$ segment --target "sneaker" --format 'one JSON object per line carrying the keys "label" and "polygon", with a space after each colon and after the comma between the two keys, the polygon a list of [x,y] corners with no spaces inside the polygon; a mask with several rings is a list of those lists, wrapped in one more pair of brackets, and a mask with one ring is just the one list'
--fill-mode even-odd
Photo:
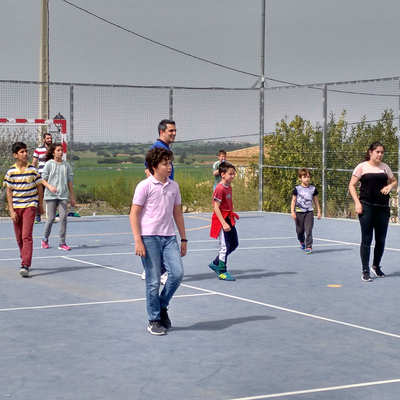
{"label": "sneaker", "polygon": [[374,265],[371,269],[371,270],[377,277],[381,277],[381,278],[385,277],[385,275],[381,269],[381,267],[380,266],[374,267]]}
{"label": "sneaker", "polygon": [[301,250],[305,250],[305,243],[300,243],[300,248]]}
{"label": "sneaker", "polygon": [[58,248],[60,250],[69,251],[72,249],[64,243],[64,244],[59,245]]}
{"label": "sneaker", "polygon": [[23,277],[28,277],[29,275],[29,267],[25,266],[22,266],[20,269],[20,275]]}
{"label": "sneaker", "polygon": [[170,319],[168,315],[167,308],[161,308],[160,315],[160,322],[163,327],[168,330],[169,329],[171,328],[172,324]]}
{"label": "sneaker", "polygon": [[165,329],[161,324],[160,321],[149,321],[148,327],[147,328],[148,332],[149,332],[154,335],[164,335],[166,334]]}
{"label": "sneaker", "polygon": [[306,254],[309,255],[313,254],[312,248],[307,248],[306,250]]}
{"label": "sneaker", "polygon": [[168,277],[168,273],[166,272],[164,272],[161,276],[160,283],[163,285],[165,285],[166,282]]}
{"label": "sneaker", "polygon": [[44,249],[48,249],[49,248],[48,241],[49,240],[45,240],[43,239],[41,243],[41,247]]}
{"label": "sneaker", "polygon": [[34,223],[37,224],[41,222],[41,216],[39,215],[37,216],[36,217]]}
{"label": "sneaker", "polygon": [[366,282],[371,282],[372,280],[371,276],[370,275],[369,271],[363,271],[363,273],[361,279]]}
{"label": "sneaker", "polygon": [[147,279],[146,278],[146,273],[144,269],[141,276],[142,281],[143,280]]}
{"label": "sneaker", "polygon": [[220,274],[221,270],[225,270],[226,268],[226,266],[224,262],[220,261],[219,260],[219,264],[217,265],[212,262],[209,265],[209,267],[218,275]]}
{"label": "sneaker", "polygon": [[218,276],[219,279],[222,280],[231,281],[235,281],[236,279],[230,275],[231,274],[227,271],[220,271],[220,272]]}

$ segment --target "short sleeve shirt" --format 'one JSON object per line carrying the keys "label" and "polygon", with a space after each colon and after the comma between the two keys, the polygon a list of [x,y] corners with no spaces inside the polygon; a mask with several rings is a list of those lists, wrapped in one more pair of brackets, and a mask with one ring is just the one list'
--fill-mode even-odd
{"label": "short sleeve shirt", "polygon": [[175,236],[175,231],[173,213],[174,207],[181,204],[181,197],[179,189],[179,185],[175,182],[168,178],[165,184],[159,181],[152,175],[140,182],[136,187],[132,203],[136,205],[143,206],[139,215],[139,223],[142,236]]}
{"label": "short sleeve shirt", "polygon": [[[217,169],[218,171],[219,165],[222,163],[219,160],[217,161],[213,164],[213,171],[214,173]],[[216,185],[221,181],[222,177],[218,174],[219,175],[214,176],[214,185]]]}
{"label": "short sleeve shirt", "polygon": [[215,188],[213,198],[214,196],[214,201],[219,201],[220,203],[220,210],[223,211],[232,212],[233,210],[232,192],[232,188],[231,185],[226,186],[220,182]]}
{"label": "short sleeve shirt", "polygon": [[313,198],[318,195],[318,192],[314,185],[310,185],[307,187],[303,187],[302,185],[298,185],[293,189],[292,195],[297,196],[295,208],[295,212],[304,212],[313,211]]}
{"label": "short sleeve shirt", "polygon": [[10,189],[11,187],[13,200],[13,209],[20,209],[30,207],[38,207],[38,196],[37,185],[42,183],[42,179],[36,168],[29,163],[26,168],[21,170],[17,168],[15,163],[7,172],[2,185]]}
{"label": "short sleeve shirt", "polygon": [[389,180],[394,176],[393,173],[388,165],[382,162],[377,166],[372,165],[367,161],[365,161],[356,166],[352,174],[359,179],[361,184],[359,197],[361,202],[373,205],[385,206],[389,206],[389,194],[385,195],[380,192],[382,188],[387,185]]}
{"label": "short sleeve shirt", "polygon": [[42,146],[35,149],[33,155],[34,158],[38,158],[38,172],[41,174],[46,162],[47,150],[48,149],[44,146]]}

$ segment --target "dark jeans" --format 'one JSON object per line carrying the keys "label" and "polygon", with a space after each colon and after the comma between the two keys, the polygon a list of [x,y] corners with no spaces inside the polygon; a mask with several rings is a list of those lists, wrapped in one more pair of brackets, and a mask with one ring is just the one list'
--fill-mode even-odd
{"label": "dark jeans", "polygon": [[360,253],[363,271],[369,271],[369,263],[371,246],[373,235],[375,233],[375,246],[374,251],[373,266],[380,266],[380,262],[384,251],[387,232],[390,216],[390,208],[370,205],[362,203],[363,210],[362,214],[359,214],[359,218],[361,229],[362,240],[361,241]]}
{"label": "dark jeans", "polygon": [[312,248],[313,240],[312,234],[312,230],[314,225],[314,214],[312,210],[307,212],[296,212],[296,218],[295,223],[296,231],[298,239],[301,243],[305,243],[306,248]]}

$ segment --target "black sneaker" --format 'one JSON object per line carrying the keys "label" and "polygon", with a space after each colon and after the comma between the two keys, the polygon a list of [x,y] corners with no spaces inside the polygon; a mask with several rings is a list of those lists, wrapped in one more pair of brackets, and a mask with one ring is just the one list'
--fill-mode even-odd
{"label": "black sneaker", "polygon": [[167,330],[171,328],[172,324],[170,319],[168,315],[167,308],[161,308],[160,317],[161,320],[160,321],[161,325]]}
{"label": "black sneaker", "polygon": [[371,282],[372,280],[371,276],[370,275],[369,271],[363,271],[363,273],[361,279],[366,282]]}
{"label": "black sneaker", "polygon": [[165,329],[161,324],[160,321],[156,320],[158,321],[149,321],[149,324],[147,328],[148,332],[149,332],[154,335],[164,335],[166,334]]}
{"label": "black sneaker", "polygon": [[380,266],[374,267],[374,265],[371,269],[371,270],[377,277],[381,277],[381,278],[385,277],[385,275],[382,271]]}

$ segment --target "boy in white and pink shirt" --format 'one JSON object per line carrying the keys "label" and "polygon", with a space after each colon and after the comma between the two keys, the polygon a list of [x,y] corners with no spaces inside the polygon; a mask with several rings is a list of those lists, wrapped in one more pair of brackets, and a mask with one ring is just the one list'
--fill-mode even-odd
{"label": "boy in white and pink shirt", "polygon": [[[187,242],[181,203],[181,197],[178,184],[169,178],[172,168],[171,163],[173,159],[173,155],[171,151],[164,148],[152,148],[146,156],[146,163],[151,175],[136,186],[130,216],[130,221],[135,243],[135,254],[141,257],[146,276],[146,290],[147,310],[149,318],[149,324],[147,330],[153,335],[164,335],[172,325],[167,312],[170,300],[179,287],[183,277],[183,266],[181,258],[187,253]],[[159,292],[162,263],[164,264],[168,274],[168,278],[160,294]],[[180,249],[176,238],[174,220],[181,239]]]}

